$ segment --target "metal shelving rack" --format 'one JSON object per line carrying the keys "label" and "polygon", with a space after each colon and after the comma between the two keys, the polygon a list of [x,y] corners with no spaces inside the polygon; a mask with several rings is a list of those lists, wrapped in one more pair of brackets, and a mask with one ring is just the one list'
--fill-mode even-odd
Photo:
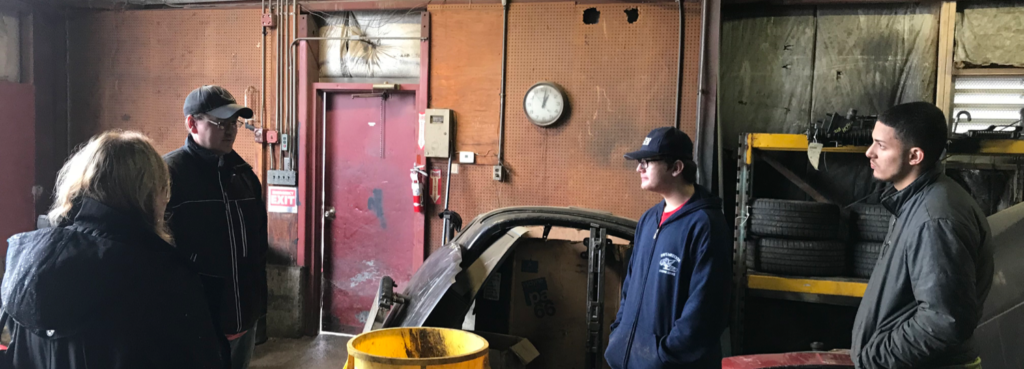
{"label": "metal shelving rack", "polygon": [[[734,294],[731,337],[734,354],[743,354],[744,306],[747,295],[807,302],[857,306],[868,285],[864,279],[848,278],[787,277],[747,270],[745,258],[750,202],[755,158],[762,151],[807,151],[807,136],[800,134],[777,134],[749,133],[741,137],[737,176],[736,201],[736,215],[734,241]],[[1024,140],[984,140],[977,152],[955,154],[978,155],[1024,155]],[[868,148],[864,146],[825,147],[822,153],[844,153],[863,154]],[[1022,179],[1020,167],[1018,164],[1018,180]]]}

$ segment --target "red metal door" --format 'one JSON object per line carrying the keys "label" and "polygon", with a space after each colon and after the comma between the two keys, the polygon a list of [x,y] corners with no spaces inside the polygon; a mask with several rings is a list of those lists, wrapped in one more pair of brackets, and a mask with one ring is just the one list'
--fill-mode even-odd
{"label": "red metal door", "polygon": [[35,178],[35,126],[34,89],[33,85],[0,82],[0,128],[4,131],[6,139],[0,145],[0,172],[5,177],[0,182],[0,246],[0,258],[5,259],[8,238],[14,234],[34,230],[35,220],[35,209],[32,188]]}
{"label": "red metal door", "polygon": [[409,280],[422,253],[414,244],[414,222],[423,220],[413,212],[410,171],[416,159],[418,116],[415,109],[415,96],[411,93],[395,93],[388,96],[352,93],[335,93],[327,96],[329,101],[326,119],[326,146],[325,203],[327,209],[334,209],[335,219],[326,221],[323,275],[324,281],[323,330],[344,333],[357,333],[361,331],[381,277],[390,275],[400,286]]}

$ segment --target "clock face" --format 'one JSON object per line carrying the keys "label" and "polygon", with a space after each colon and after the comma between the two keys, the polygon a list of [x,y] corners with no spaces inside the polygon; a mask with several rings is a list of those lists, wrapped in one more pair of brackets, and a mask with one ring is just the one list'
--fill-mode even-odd
{"label": "clock face", "polygon": [[567,101],[565,95],[559,88],[552,84],[548,83],[540,83],[530,88],[527,93],[524,102],[524,109],[528,118],[534,123],[541,126],[546,126],[555,123],[562,115],[565,109]]}

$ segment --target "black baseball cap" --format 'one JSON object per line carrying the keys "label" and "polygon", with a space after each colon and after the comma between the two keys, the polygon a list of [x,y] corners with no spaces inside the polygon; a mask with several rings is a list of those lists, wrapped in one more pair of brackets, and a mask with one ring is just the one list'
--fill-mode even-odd
{"label": "black baseball cap", "polygon": [[194,90],[186,97],[183,110],[185,116],[197,114],[206,114],[219,119],[228,119],[237,114],[239,116],[245,119],[252,119],[254,112],[249,108],[238,104],[234,97],[224,88],[216,85],[205,85]]}
{"label": "black baseball cap", "polygon": [[651,131],[646,137],[640,149],[636,151],[625,154],[624,157],[630,160],[636,160],[667,156],[684,160],[691,160],[693,156],[693,143],[687,134],[674,127],[660,127]]}

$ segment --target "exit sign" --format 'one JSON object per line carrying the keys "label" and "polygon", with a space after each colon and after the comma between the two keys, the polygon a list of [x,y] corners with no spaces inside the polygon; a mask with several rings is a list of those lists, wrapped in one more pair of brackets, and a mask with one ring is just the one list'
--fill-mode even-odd
{"label": "exit sign", "polygon": [[284,187],[268,186],[268,195],[267,193],[268,209],[269,212],[284,213],[297,213],[297,187]]}

